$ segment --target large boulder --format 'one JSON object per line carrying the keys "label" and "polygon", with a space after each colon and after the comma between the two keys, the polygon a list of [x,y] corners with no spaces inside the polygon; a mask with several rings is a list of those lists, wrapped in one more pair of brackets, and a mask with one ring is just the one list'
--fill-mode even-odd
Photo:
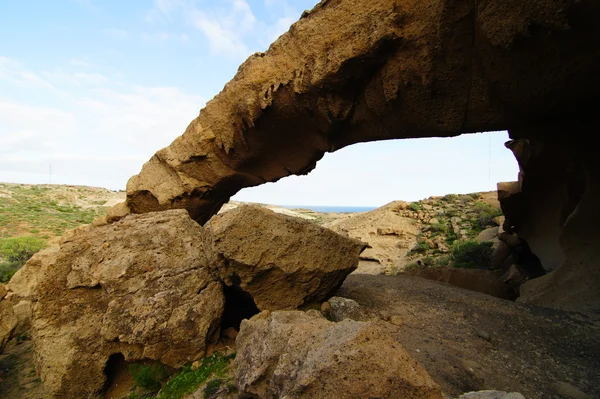
{"label": "large boulder", "polygon": [[238,388],[243,395],[260,398],[288,397],[324,398],[371,398],[442,399],[441,389],[426,372],[389,334],[382,325],[350,320],[334,323],[327,320],[317,311],[302,312],[298,311],[262,312],[249,320],[243,321],[237,338],[236,377]]}
{"label": "large boulder", "polygon": [[[210,273],[201,237],[202,229],[183,209],[164,212],[129,216],[111,225],[79,228],[64,237],[59,250],[47,257],[36,257],[15,276],[14,287],[24,287],[22,294],[29,290],[33,302],[32,331],[38,367],[47,397],[83,397],[102,388],[106,377],[104,372],[111,355],[122,355],[125,361],[142,360],[155,360],[174,368],[204,356],[207,346],[216,338],[224,306],[224,298],[221,283]],[[37,284],[33,286],[20,285],[19,273],[25,276],[33,274],[30,269],[37,269]]]}
{"label": "large boulder", "polygon": [[366,245],[360,241],[348,238],[308,221],[276,213],[263,207],[252,205],[245,205],[216,216],[205,226],[208,252],[214,254],[215,258],[211,263],[220,277],[227,285],[239,288],[251,296],[259,310],[294,309],[302,305],[323,300],[341,285],[346,276],[357,268],[360,253]]}

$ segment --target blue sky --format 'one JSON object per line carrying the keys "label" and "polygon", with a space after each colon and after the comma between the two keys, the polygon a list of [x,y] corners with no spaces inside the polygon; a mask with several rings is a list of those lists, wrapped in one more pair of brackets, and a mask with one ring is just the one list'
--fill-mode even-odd
{"label": "blue sky", "polygon": [[[21,0],[0,2],[0,182],[80,184],[124,190],[128,178],[137,173],[155,151],[167,145],[182,132],[208,100],[218,93],[234,75],[240,63],[255,51],[263,51],[300,16],[303,10],[312,8],[317,0],[197,0],[68,0],[46,1]],[[493,190],[496,182],[516,179],[517,167],[511,153],[502,146],[507,133],[462,136],[454,139],[406,140],[355,145],[327,155],[308,176],[285,178],[276,183],[241,191],[234,199],[279,204],[377,206],[396,199],[412,200],[438,194]]]}

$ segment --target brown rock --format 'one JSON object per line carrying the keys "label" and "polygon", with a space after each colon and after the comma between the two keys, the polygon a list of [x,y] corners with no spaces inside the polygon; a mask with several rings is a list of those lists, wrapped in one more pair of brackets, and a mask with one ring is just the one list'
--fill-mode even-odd
{"label": "brown rock", "polygon": [[238,331],[235,329],[231,327],[224,329],[222,333],[223,337],[230,339],[235,340],[238,334]]}
{"label": "brown rock", "polygon": [[[334,151],[352,143],[395,138],[453,136],[461,133],[487,131],[514,126],[534,126],[566,118],[578,121],[588,109],[572,105],[593,103],[600,88],[598,79],[600,28],[596,26],[597,4],[591,0],[565,3],[554,0],[534,0],[526,3],[498,2],[466,2],[451,6],[447,0],[398,3],[394,0],[323,1],[297,22],[264,52],[254,54],[240,66],[236,75],[190,124],[183,135],[152,157],[139,174],[130,179],[127,186],[128,203],[134,213],[185,207],[196,221],[205,222],[232,195],[242,188],[277,180],[290,174],[307,174],[326,151]],[[532,34],[531,26],[540,27],[540,35]]]}
{"label": "brown rock", "polygon": [[[376,260],[380,265],[380,269],[387,271],[396,266],[403,268],[405,264],[397,262],[403,262],[406,255],[416,242],[416,238],[420,231],[411,220],[395,212],[399,204],[395,201],[369,212],[360,213],[348,218],[341,218],[324,225],[336,232],[346,231],[350,237],[355,238],[361,237],[369,246],[361,253],[361,259]],[[407,203],[399,202],[402,206]]]}
{"label": "brown rock", "polygon": [[7,291],[4,285],[2,284],[0,284],[0,300],[4,298],[6,296],[7,292]]}
{"label": "brown rock", "polygon": [[27,286],[15,280],[15,287],[24,287],[19,293],[30,292],[35,300],[33,308],[32,334],[41,379],[48,398],[86,397],[87,393],[101,390],[105,377],[103,372],[111,355],[122,353],[126,361],[141,359],[157,360],[168,366],[177,367],[203,356],[208,345],[216,338],[224,303],[221,284],[209,272],[202,242],[202,228],[183,210],[128,216],[117,223],[100,227],[87,227],[65,237],[59,250],[46,257],[33,258],[23,269],[21,278],[37,269],[37,283]]}
{"label": "brown rock", "polygon": [[252,296],[256,305],[260,310],[293,309],[304,304],[321,301],[342,283],[345,277],[357,267],[360,253],[366,245],[358,240],[348,238],[310,222],[290,216],[278,214],[259,206],[245,205],[216,216],[206,226],[207,247],[214,254],[219,254],[211,261],[222,280],[229,286],[236,286]]}
{"label": "brown rock", "polygon": [[238,388],[242,394],[260,398],[277,397],[338,398],[387,398],[442,399],[441,389],[390,335],[382,325],[350,320],[334,323],[328,321],[318,312],[278,311],[268,314],[260,314],[242,323],[237,340],[236,377]]}
{"label": "brown rock", "polygon": [[11,302],[5,299],[0,299],[0,353],[2,353],[6,344],[11,337],[14,330],[17,324],[17,319],[13,311]]}
{"label": "brown rock", "polygon": [[107,215],[107,223],[113,223],[121,219],[131,213],[130,209],[124,201],[115,205],[108,210]]}

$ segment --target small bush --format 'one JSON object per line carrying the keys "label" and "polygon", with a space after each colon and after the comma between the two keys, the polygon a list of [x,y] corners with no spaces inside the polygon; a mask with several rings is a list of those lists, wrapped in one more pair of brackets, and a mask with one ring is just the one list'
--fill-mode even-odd
{"label": "small bush", "polygon": [[421,211],[422,210],[421,206],[417,203],[411,203],[408,208],[412,211],[415,212]]}
{"label": "small bush", "polygon": [[448,194],[441,198],[441,201],[448,202],[452,202],[458,198],[458,195],[456,194]]}
{"label": "small bush", "polygon": [[428,251],[429,250],[429,246],[424,242],[418,242],[416,246],[411,249],[410,253],[415,253],[422,254]]}
{"label": "small bush", "polygon": [[445,234],[447,232],[448,228],[449,227],[445,224],[441,223],[434,223],[430,225],[429,230],[435,233],[437,233],[437,232]]}
{"label": "small bush", "polygon": [[133,377],[136,386],[151,391],[158,391],[161,386],[161,381],[165,379],[168,375],[162,364],[144,365],[134,364],[129,366],[129,370]]}
{"label": "small bush", "polygon": [[0,256],[6,261],[17,264],[20,266],[24,265],[35,253],[46,247],[46,241],[39,238],[28,236],[18,237],[8,238],[0,240]]}
{"label": "small bush", "polygon": [[475,268],[484,269],[490,267],[493,251],[491,242],[482,242],[480,243],[474,240],[468,241],[455,241],[452,246],[451,253],[452,258],[454,261],[454,267],[461,268]]}
{"label": "small bush", "polygon": [[167,382],[157,395],[155,399],[180,399],[185,395],[192,392],[212,375],[222,373],[227,367],[229,363],[234,357],[234,355],[223,356],[222,354],[216,353],[214,355],[204,358],[199,368],[193,371],[189,365],[185,366]]}
{"label": "small bush", "polygon": [[480,229],[484,229],[488,226],[491,225],[494,218],[503,214],[501,209],[496,208],[490,205],[480,201],[475,203],[475,210],[477,214],[475,221]]}
{"label": "small bush", "polygon": [[0,283],[7,283],[21,266],[21,265],[15,262],[2,262],[4,263],[0,263]]}

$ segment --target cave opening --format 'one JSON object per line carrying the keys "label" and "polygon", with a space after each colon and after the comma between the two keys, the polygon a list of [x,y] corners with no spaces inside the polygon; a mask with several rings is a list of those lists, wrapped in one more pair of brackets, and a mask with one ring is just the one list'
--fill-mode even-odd
{"label": "cave opening", "polygon": [[240,324],[243,319],[249,319],[260,312],[254,301],[253,297],[236,284],[230,286],[223,283],[223,287],[225,299],[225,307],[221,323],[221,331],[232,328],[239,332]]}
{"label": "cave opening", "polygon": [[127,363],[122,353],[115,353],[110,355],[108,359],[104,368],[105,381],[104,386],[102,390],[104,393],[108,392],[123,372],[127,367]]}

